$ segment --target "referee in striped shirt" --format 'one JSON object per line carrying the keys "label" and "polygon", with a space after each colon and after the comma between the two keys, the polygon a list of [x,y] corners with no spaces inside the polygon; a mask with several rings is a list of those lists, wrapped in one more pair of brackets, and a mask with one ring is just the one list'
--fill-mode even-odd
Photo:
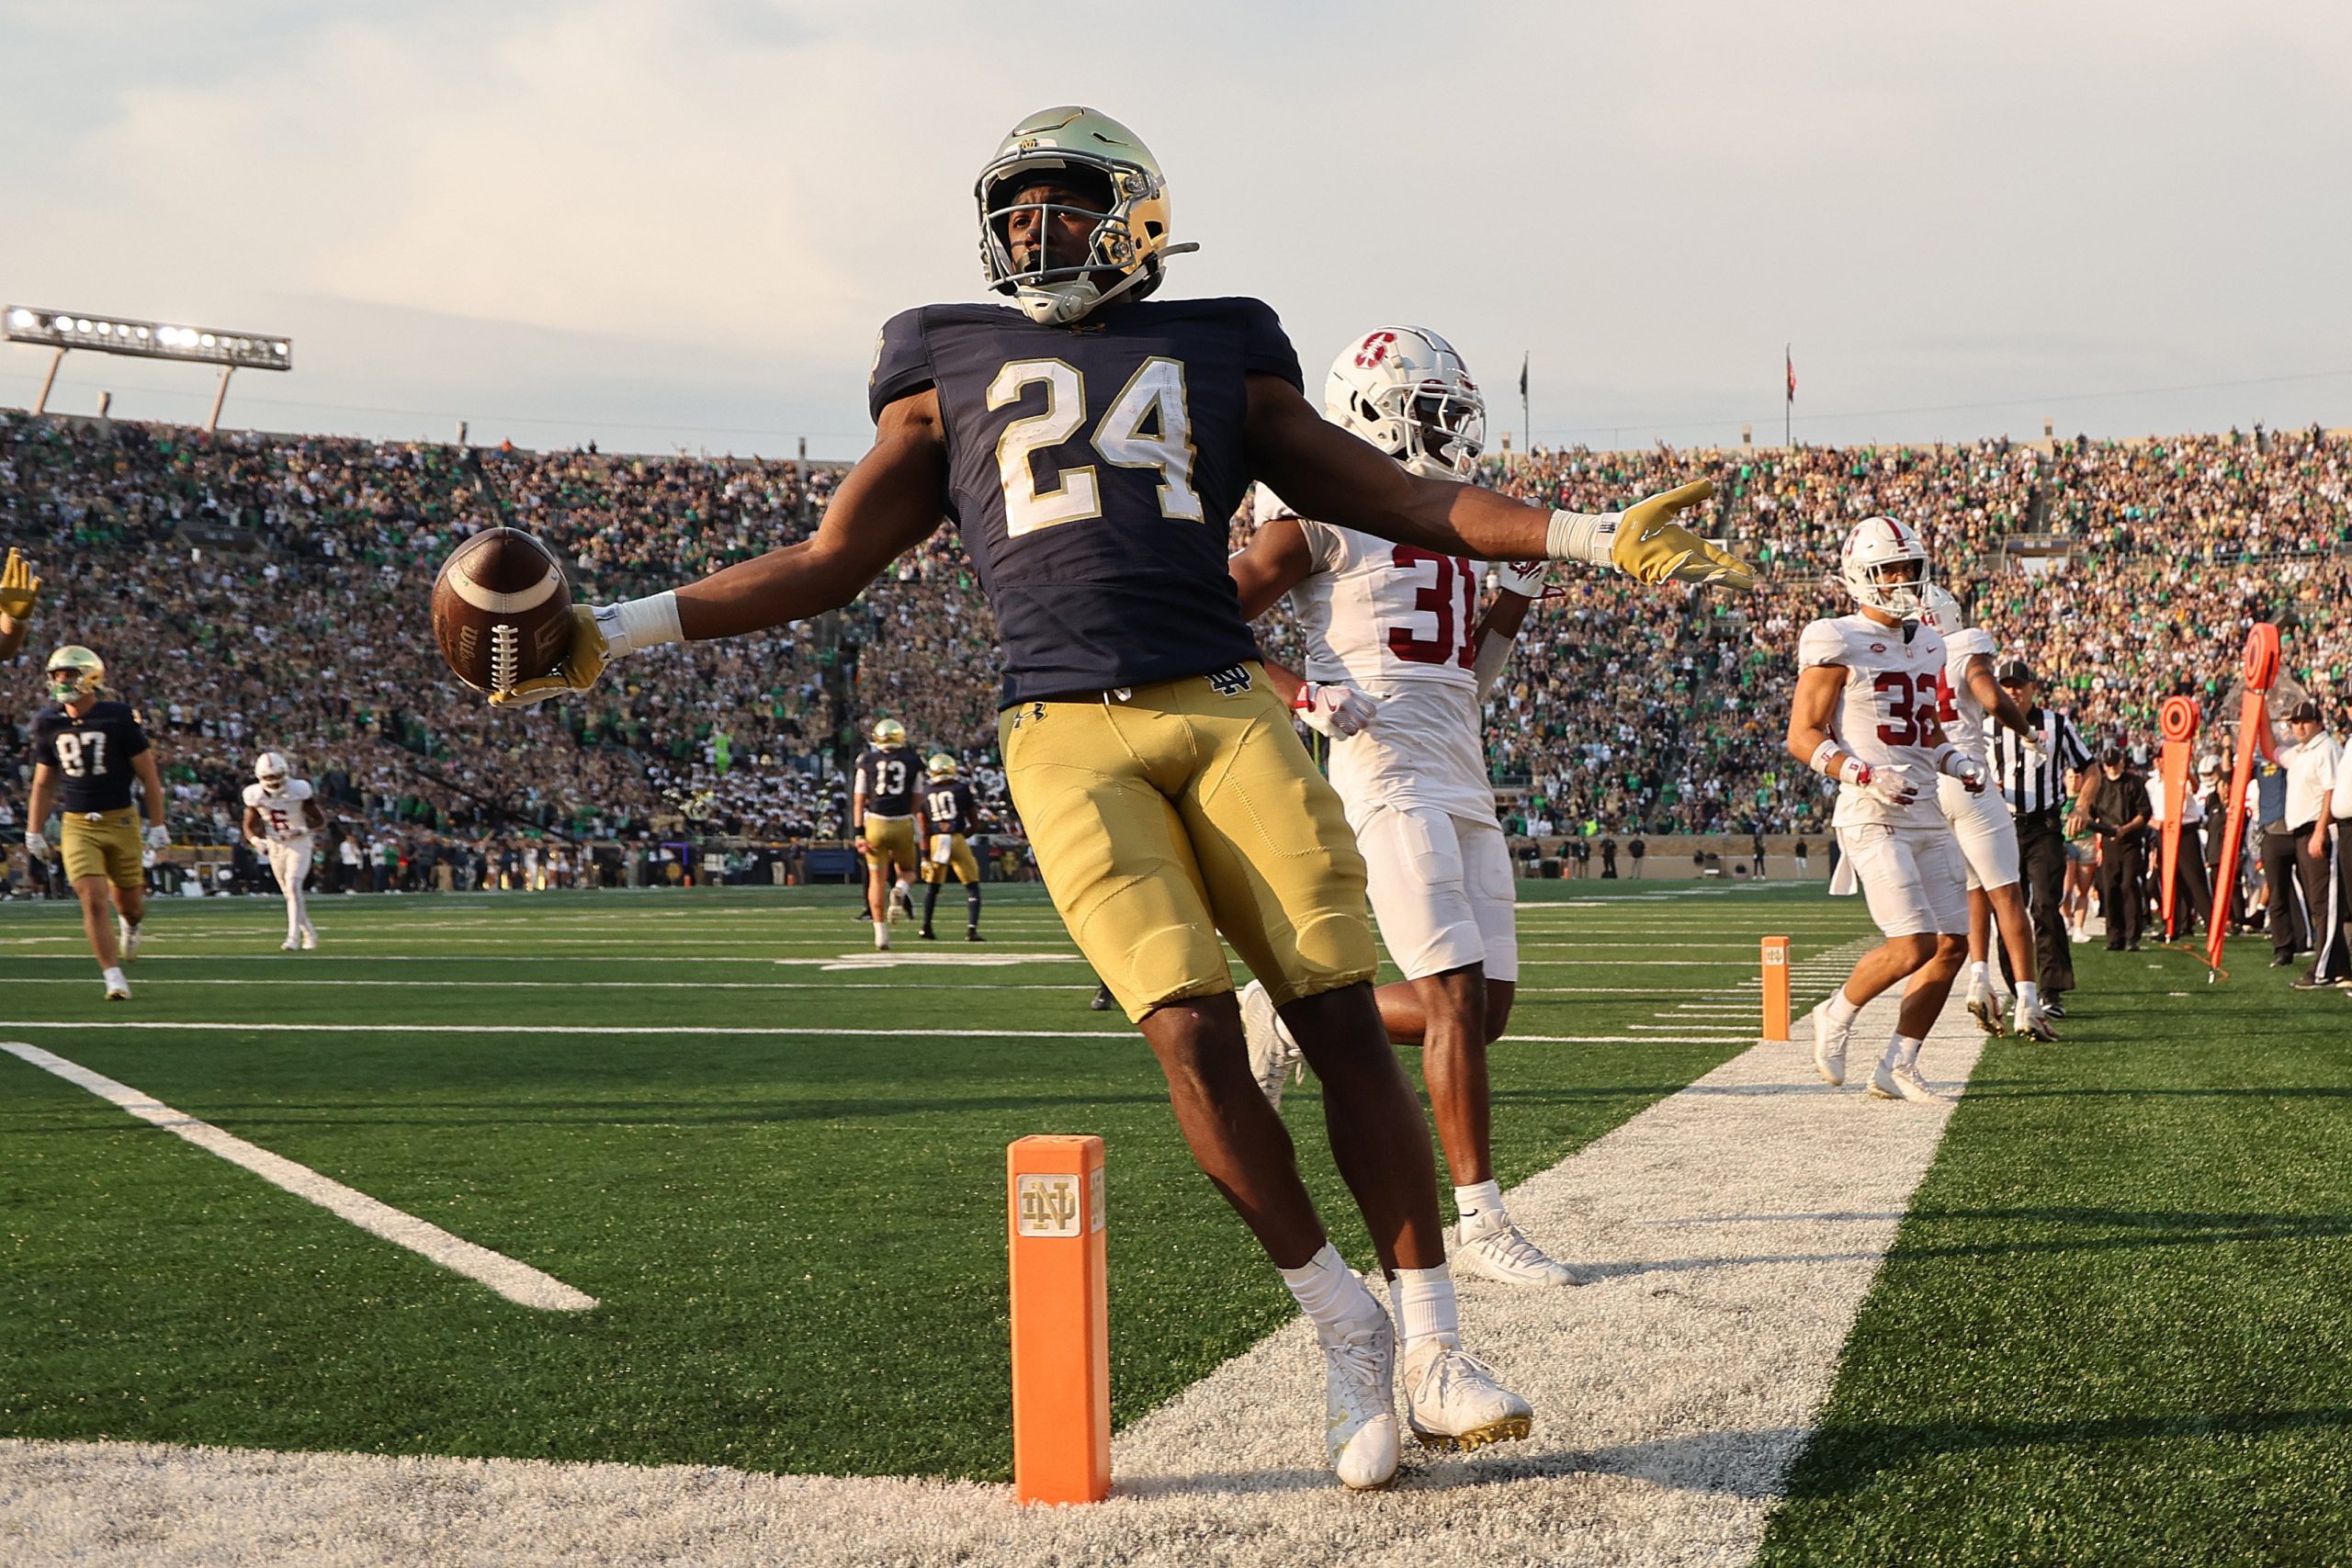
{"label": "referee in striped shirt", "polygon": [[2040,682],[2024,661],[2013,659],[1999,666],[1996,678],[2027,712],[2029,738],[1999,727],[1991,731],[1990,771],[2016,820],[2022,874],[2035,934],[2041,993],[2047,1011],[2064,1017],[2063,997],[2075,985],[2067,929],[2062,911],[2067,862],[2064,820],[2070,791],[2076,776],[2092,759],[2069,715],[2039,705]]}

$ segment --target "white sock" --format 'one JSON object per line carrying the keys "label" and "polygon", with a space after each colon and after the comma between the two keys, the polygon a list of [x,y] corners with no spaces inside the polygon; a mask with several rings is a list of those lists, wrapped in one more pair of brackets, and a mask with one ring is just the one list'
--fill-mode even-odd
{"label": "white sock", "polygon": [[1883,1063],[1892,1069],[1915,1066],[1923,1041],[1917,1038],[1896,1034],[1891,1043]]}
{"label": "white sock", "polygon": [[1972,991],[1988,991],[1990,987],[1987,962],[1972,962],[1970,968],[1970,987]]}
{"label": "white sock", "polygon": [[1340,1331],[1354,1328],[1380,1311],[1379,1303],[1329,1242],[1303,1267],[1277,1269],[1303,1312],[1321,1330]]}
{"label": "white sock", "polygon": [[1860,1010],[1860,1005],[1849,999],[1841,986],[1823,1006],[1833,1024],[1843,1027],[1851,1023]]}
{"label": "white sock", "polygon": [[102,978],[108,986],[120,985],[127,986],[127,979],[119,965],[103,969]]}
{"label": "white sock", "polygon": [[2039,983],[2031,981],[2020,981],[2017,987],[2017,997],[2019,1006],[2030,1010],[2037,1010],[2041,1005]]}
{"label": "white sock", "polygon": [[1456,1292],[1446,1265],[1426,1269],[1399,1269],[1389,1281],[1398,1325],[1401,1349],[1408,1350],[1421,1340],[1434,1337],[1453,1347],[1459,1344]]}
{"label": "white sock", "polygon": [[876,920],[872,922],[875,931],[877,936],[887,935],[888,929],[888,922],[885,920]]}
{"label": "white sock", "polygon": [[1465,1232],[1476,1229],[1482,1233],[1507,1220],[1498,1182],[1489,1179],[1483,1182],[1453,1188],[1453,1191],[1459,1215]]}

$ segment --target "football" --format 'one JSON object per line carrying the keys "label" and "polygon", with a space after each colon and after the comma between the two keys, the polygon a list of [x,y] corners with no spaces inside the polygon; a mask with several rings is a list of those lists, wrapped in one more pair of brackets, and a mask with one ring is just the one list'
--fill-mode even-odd
{"label": "football", "polygon": [[562,661],[572,634],[571,596],[560,562],[547,544],[518,529],[501,527],[481,533],[462,543],[443,564],[432,595],[432,624],[436,644],[453,672],[469,686],[486,693],[502,693],[521,682],[550,671]]}

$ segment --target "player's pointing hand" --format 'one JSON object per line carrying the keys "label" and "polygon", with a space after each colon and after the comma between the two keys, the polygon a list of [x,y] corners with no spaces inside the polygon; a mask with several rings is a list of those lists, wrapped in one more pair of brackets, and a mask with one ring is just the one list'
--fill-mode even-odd
{"label": "player's pointing hand", "polygon": [[1616,566],[1643,582],[1653,584],[1673,580],[1706,586],[1720,585],[1743,592],[1753,591],[1756,572],[1747,563],[1706,541],[1677,522],[1679,513],[1709,499],[1714,491],[1711,481],[1699,479],[1650,497],[1627,509],[1616,529],[1611,554]]}

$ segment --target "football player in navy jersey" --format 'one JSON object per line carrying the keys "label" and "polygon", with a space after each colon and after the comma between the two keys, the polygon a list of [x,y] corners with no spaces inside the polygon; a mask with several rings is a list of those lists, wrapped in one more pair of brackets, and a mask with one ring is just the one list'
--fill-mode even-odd
{"label": "football player in navy jersey", "polygon": [[54,651],[46,670],[52,702],[34,712],[31,727],[33,771],[25,841],[28,853],[45,860],[51,849],[40,829],[52,807],[62,807],[60,858],[83,909],[85,932],[102,973],[107,1000],[128,1000],[131,993],[119,964],[137,957],[144,909],[144,882],[139,815],[130,796],[134,781],[143,789],[149,824],[143,842],[156,851],[167,847],[166,802],[154,751],[129,705],[103,697],[105,666],[88,648],[68,645]]}
{"label": "football player in navy jersey", "polygon": [[[946,518],[957,525],[995,613],[1005,666],[999,734],[1011,793],[1052,899],[1080,948],[1154,1049],[1195,1160],[1250,1226],[1316,1326],[1326,1357],[1329,1452],[1348,1485],[1385,1486],[1399,1463],[1395,1387],[1425,1445],[1468,1449],[1530,1430],[1529,1406],[1460,1346],[1426,1120],[1380,1024],[1363,865],[1332,789],[1315,769],[1260,665],[1226,562],[1227,521],[1255,478],[1311,516],[1459,558],[1585,560],[1638,577],[1752,588],[1752,570],[1674,521],[1712,491],[1702,480],[1606,515],[1547,511],[1452,480],[1414,475],[1319,416],[1274,311],[1256,299],[1152,300],[1172,246],[1167,186],[1156,160],[1128,129],[1091,109],[1060,107],[1027,118],[1002,142],[976,184],[986,278],[1006,305],[933,305],[899,314],[883,328],[869,387],[875,447],[843,480],[814,536],[666,593],[581,610],[563,668],[492,700],[525,703],[591,686],[610,660],[651,645],[749,634],[842,606]],[[1396,1324],[1329,1244],[1280,1118],[1254,1086],[1221,933],[1264,985],[1322,1084],[1330,1146],[1390,1278]]]}

